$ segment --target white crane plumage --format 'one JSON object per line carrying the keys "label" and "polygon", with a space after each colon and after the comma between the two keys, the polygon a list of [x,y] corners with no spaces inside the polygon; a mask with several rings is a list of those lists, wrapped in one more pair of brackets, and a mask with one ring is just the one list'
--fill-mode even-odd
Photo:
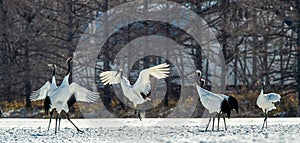
{"label": "white crane plumage", "polygon": [[[120,83],[123,91],[123,94],[132,102],[133,102],[135,108],[137,104],[141,104],[149,100],[151,100],[149,97],[151,93],[151,85],[150,76],[152,76],[156,78],[157,79],[162,79],[168,77],[170,72],[169,64],[163,63],[165,64],[160,64],[153,67],[148,68],[141,71],[137,80],[132,86],[124,75],[123,77],[123,71],[121,68],[118,73],[118,71],[107,71],[103,72],[100,74],[100,78],[101,82],[105,85],[110,84],[116,84]],[[138,117],[141,119],[140,113],[138,111]]]}
{"label": "white crane plumage", "polygon": [[[74,83],[69,84],[69,77],[71,72],[72,66],[71,67],[72,62],[72,58],[67,59],[68,65],[68,71],[62,82],[59,87],[58,87],[52,91],[51,95],[45,97],[45,110],[48,110],[52,112],[54,110],[57,112],[55,128],[55,134],[57,131],[57,126],[58,116],[60,120],[61,119],[60,115],[63,110],[66,113],[67,119],[74,125],[78,132],[82,132],[70,119],[68,114],[69,110],[69,106],[70,107],[77,101],[87,102],[89,103],[94,102],[99,98],[99,94],[94,92],[92,92],[85,88],[73,82]],[[39,95],[43,97],[38,97],[38,99],[44,99],[43,95]]]}
{"label": "white crane plumage", "polygon": [[265,116],[262,128],[263,130],[265,123],[266,125],[266,129],[267,127],[267,116],[268,112],[274,109],[276,109],[275,105],[273,104],[280,101],[281,97],[279,94],[275,93],[270,93],[264,94],[264,90],[265,82],[262,83],[262,88],[259,96],[258,97],[256,102],[259,108],[261,108],[264,113],[264,117]]}
{"label": "white crane plumage", "polygon": [[[55,76],[56,66],[55,64],[48,64],[48,66],[52,66],[53,67],[52,78],[51,83],[48,81],[39,89],[35,91],[34,90],[30,96],[30,100],[33,101],[41,100],[46,98],[46,97],[51,95],[53,91],[57,88],[56,80]],[[48,132],[50,127],[50,126],[53,113],[56,110],[52,110],[51,112],[50,110],[50,119],[48,127]],[[44,106],[46,115],[47,115],[49,110],[46,110],[47,106],[46,108],[47,105],[48,107],[47,102],[44,102]]]}
{"label": "white crane plumage", "polygon": [[53,67],[52,78],[51,83],[48,81],[39,89],[35,91],[32,92],[30,96],[30,100],[33,101],[41,100],[47,98],[45,97],[51,95],[55,88],[56,89],[57,87],[55,75],[56,65],[54,64],[48,64],[48,66],[52,66]]}
{"label": "white crane plumage", "polygon": [[219,114],[220,112],[227,113],[228,118],[230,118],[230,106],[227,100],[219,94],[213,93],[204,89],[203,86],[205,81],[202,79],[201,78],[201,71],[199,70],[196,71],[198,77],[197,82],[196,88],[199,96],[200,97],[200,101],[205,108],[209,111],[209,117],[210,115],[209,121],[206,127],[206,132],[211,121],[212,116],[213,117],[213,121],[212,130],[214,130],[215,113]]}

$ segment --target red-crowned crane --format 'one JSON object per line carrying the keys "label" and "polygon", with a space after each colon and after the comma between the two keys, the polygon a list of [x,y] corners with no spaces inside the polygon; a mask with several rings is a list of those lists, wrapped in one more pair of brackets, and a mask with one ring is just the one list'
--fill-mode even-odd
{"label": "red-crowned crane", "polygon": [[256,102],[259,108],[261,108],[264,113],[264,118],[265,116],[262,128],[263,130],[265,123],[266,125],[266,129],[267,127],[267,116],[268,112],[274,109],[276,109],[275,105],[273,104],[280,101],[281,96],[279,94],[275,93],[270,93],[264,94],[264,89],[265,83],[263,80],[262,85],[262,86],[260,94],[258,97]]}
{"label": "red-crowned crane", "polygon": [[[68,58],[70,59],[67,59],[68,65],[68,69],[67,73],[59,87],[58,87],[52,91],[51,95],[45,97],[45,110],[49,110],[50,114],[54,109],[57,113],[55,127],[55,133],[57,133],[57,124],[58,118],[61,119],[61,114],[63,110],[66,114],[67,118],[74,126],[77,130],[78,132],[82,132],[70,119],[68,114],[69,110],[70,107],[77,101],[86,102],[90,102],[88,103],[94,102],[99,98],[99,94],[95,92],[92,92],[74,82],[70,84],[69,83],[69,77],[71,72],[72,66],[72,58]],[[41,97],[39,97],[39,99],[44,99]]]}
{"label": "red-crowned crane", "polygon": [[[127,79],[123,74],[123,70],[121,69],[118,71],[107,71],[103,72],[100,74],[100,78],[101,82],[105,85],[110,84],[121,84],[121,87],[124,95],[132,102],[133,102],[135,108],[137,104],[141,104],[151,99],[149,97],[151,93],[151,85],[150,76],[152,76],[157,79],[161,79],[166,78],[169,76],[170,71],[169,64],[163,63],[165,64],[160,64],[153,67],[148,68],[141,71],[137,80],[132,86]],[[141,116],[139,110],[137,113],[140,120],[141,120]]]}
{"label": "red-crowned crane", "polygon": [[[52,66],[53,68],[52,74],[52,78],[51,83],[48,81],[39,89],[35,91],[32,92],[30,96],[30,100],[33,101],[41,100],[46,98],[46,96],[50,96],[52,93],[57,87],[56,80],[55,76],[56,66],[55,64],[48,64],[48,66]],[[52,110],[51,112],[50,110],[50,119],[48,127],[48,132],[50,127],[50,126],[53,113],[56,110]],[[46,99],[44,102],[44,106],[46,115],[47,115],[49,110],[46,110],[47,107],[46,106],[48,105]]]}
{"label": "red-crowned crane", "polygon": [[203,79],[201,79],[201,71],[197,69],[196,73],[198,77],[197,82],[196,88],[199,96],[200,97],[200,101],[205,108],[209,111],[210,116],[209,121],[206,127],[206,131],[205,129],[206,132],[211,121],[212,116],[213,117],[213,121],[212,130],[214,130],[215,113],[219,114],[220,112],[225,113],[226,113],[228,118],[230,118],[230,113],[231,113],[230,109],[230,105],[228,101],[229,100],[224,99],[221,95],[211,92],[203,88],[203,87],[205,80]]}

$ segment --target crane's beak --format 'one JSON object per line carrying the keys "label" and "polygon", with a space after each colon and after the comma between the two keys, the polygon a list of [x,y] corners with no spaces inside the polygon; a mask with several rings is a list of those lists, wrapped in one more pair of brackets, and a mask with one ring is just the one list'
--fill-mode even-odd
{"label": "crane's beak", "polygon": [[56,64],[47,64],[47,66],[56,68],[57,67]]}
{"label": "crane's beak", "polygon": [[71,58],[73,57],[70,57],[66,59],[66,62],[73,59]]}
{"label": "crane's beak", "polygon": [[65,61],[72,60],[72,62],[74,62],[78,64],[80,63],[75,59],[72,58],[72,57],[68,57],[70,58],[66,58],[68,59]]}
{"label": "crane's beak", "polygon": [[52,67],[57,68],[56,64],[46,64],[50,67]]}

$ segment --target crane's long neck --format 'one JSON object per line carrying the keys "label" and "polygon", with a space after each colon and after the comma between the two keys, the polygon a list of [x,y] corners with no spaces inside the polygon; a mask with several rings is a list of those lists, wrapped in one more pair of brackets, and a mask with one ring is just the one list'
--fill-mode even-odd
{"label": "crane's long neck", "polygon": [[201,75],[202,77],[201,72],[197,72],[197,78],[198,76],[197,83],[200,87],[202,87],[204,83],[201,79]]}
{"label": "crane's long neck", "polygon": [[56,70],[55,66],[53,66],[53,69],[52,76],[55,76]]}
{"label": "crane's long neck", "polygon": [[72,71],[72,59],[69,59],[68,62],[68,70],[66,76],[68,79],[69,84],[70,83],[72,79],[70,78],[71,76],[70,75]]}
{"label": "crane's long neck", "polygon": [[260,93],[261,95],[264,94],[264,84],[262,84],[261,92]]}
{"label": "crane's long neck", "polygon": [[71,61],[73,60],[71,59],[69,60],[68,61],[68,70],[66,75],[70,75],[72,67]]}
{"label": "crane's long neck", "polygon": [[55,74],[56,72],[56,67],[53,65],[52,79],[52,83],[55,84],[56,84]]}
{"label": "crane's long neck", "polygon": [[200,85],[203,89],[205,82],[203,79],[200,79]]}
{"label": "crane's long neck", "polygon": [[200,77],[199,77],[197,81],[198,86],[201,86],[199,87],[204,88],[205,80]]}

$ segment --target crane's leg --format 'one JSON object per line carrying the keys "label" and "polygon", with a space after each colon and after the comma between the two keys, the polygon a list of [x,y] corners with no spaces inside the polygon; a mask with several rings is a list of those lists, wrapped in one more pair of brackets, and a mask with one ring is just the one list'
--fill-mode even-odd
{"label": "crane's leg", "polygon": [[140,120],[141,122],[142,120],[142,116],[141,118],[140,110],[137,110],[138,117]]}
{"label": "crane's leg", "polygon": [[219,125],[220,117],[220,113],[217,113],[218,119],[217,129],[219,132]]}
{"label": "crane's leg", "polygon": [[48,132],[50,127],[52,117],[53,115],[54,110],[53,109],[50,113],[50,119],[48,127]]}
{"label": "crane's leg", "polygon": [[214,126],[215,118],[215,114],[213,112],[213,122],[212,127],[212,131],[214,131]]}
{"label": "crane's leg", "polygon": [[70,119],[68,113],[66,113],[67,117],[68,120],[74,125],[78,132],[85,133],[77,127]]}
{"label": "crane's leg", "polygon": [[142,120],[142,118],[140,114],[140,110],[135,109],[134,114],[135,115],[137,115],[140,120],[141,122]]}
{"label": "crane's leg", "polygon": [[[264,128],[265,120],[265,118],[264,119],[264,123],[263,121],[262,130]],[[265,116],[265,112],[264,115]]]}
{"label": "crane's leg", "polygon": [[265,116],[262,128],[263,129],[266,121],[267,119],[267,118],[266,114],[267,116],[266,111],[265,109],[264,116]]}
{"label": "crane's leg", "polygon": [[59,116],[59,122],[58,127],[58,131],[60,131],[60,126],[61,120],[61,116]]}
{"label": "crane's leg", "polygon": [[225,128],[226,132],[227,130],[225,118],[225,114],[223,117]]}
{"label": "crane's leg", "polygon": [[266,115],[265,119],[266,117],[266,130],[267,128],[267,119],[268,115],[266,110],[265,113],[266,111],[265,115],[266,113],[265,117]]}
{"label": "crane's leg", "polygon": [[56,117],[55,130],[55,135],[57,132],[57,123],[59,114],[58,113]]}
{"label": "crane's leg", "polygon": [[204,131],[207,131],[209,125],[211,120],[211,113],[210,116],[208,123],[206,127],[206,130]]}

